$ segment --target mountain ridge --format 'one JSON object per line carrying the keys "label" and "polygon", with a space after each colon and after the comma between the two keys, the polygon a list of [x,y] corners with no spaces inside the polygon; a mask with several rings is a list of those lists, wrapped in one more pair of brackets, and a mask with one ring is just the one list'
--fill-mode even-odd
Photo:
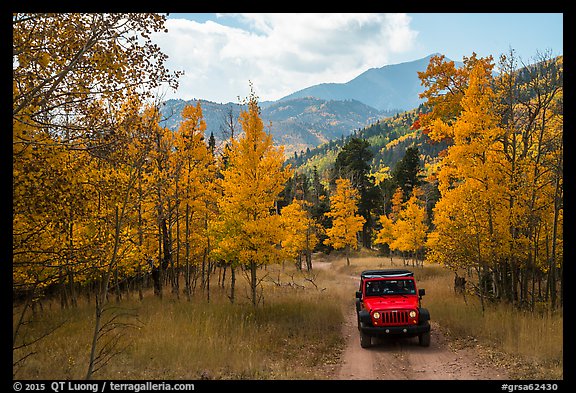
{"label": "mountain ridge", "polygon": [[[275,101],[260,102],[263,124],[273,123],[270,130],[276,145],[284,145],[286,156],[314,147],[333,139],[344,137],[381,119],[416,108],[423,102],[418,95],[423,91],[417,72],[426,70],[432,56],[440,54],[435,53],[420,59],[366,70],[346,83],[323,83],[299,90]],[[230,126],[229,118],[231,114],[237,118],[242,105],[232,102],[221,104],[201,99],[186,100],[178,99],[171,99],[164,102],[161,111],[165,119],[163,125],[171,129],[176,129],[182,119],[180,113],[185,105],[200,102],[207,126],[206,135],[213,134],[220,143],[228,138],[226,127]]]}
{"label": "mountain ridge", "polygon": [[386,65],[378,68],[370,68],[349,81],[344,83],[322,83],[305,88],[278,99],[280,101],[311,96],[328,100],[355,99],[379,110],[402,112],[416,107],[423,102],[418,95],[423,91],[417,72],[425,70],[429,63],[431,57],[440,54],[434,53],[416,60],[395,64]]}

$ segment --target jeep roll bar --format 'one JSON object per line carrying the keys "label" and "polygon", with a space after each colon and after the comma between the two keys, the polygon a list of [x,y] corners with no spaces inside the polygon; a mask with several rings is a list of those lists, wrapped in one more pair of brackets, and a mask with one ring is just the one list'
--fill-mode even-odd
{"label": "jeep roll bar", "polygon": [[361,273],[361,278],[378,278],[399,277],[413,277],[414,273],[408,270],[402,269],[382,269],[378,270],[366,270]]}

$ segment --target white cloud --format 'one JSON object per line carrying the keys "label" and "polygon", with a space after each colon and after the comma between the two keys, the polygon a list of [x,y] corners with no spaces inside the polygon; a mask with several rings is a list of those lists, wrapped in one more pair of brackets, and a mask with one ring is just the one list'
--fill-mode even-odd
{"label": "white cloud", "polygon": [[235,19],[239,27],[229,26],[212,21],[201,23],[183,19],[169,19],[165,22],[169,33],[155,35],[155,40],[169,57],[167,65],[171,70],[185,70],[185,75],[180,78],[180,87],[178,92],[166,95],[185,99],[200,98],[218,102],[238,101],[237,97],[247,97],[249,92],[249,81],[253,82],[255,93],[263,100],[275,100],[295,91],[315,84],[327,82],[346,82],[371,67],[380,67],[387,64],[391,55],[412,50],[418,33],[410,28],[410,17],[404,14],[262,14],[228,14],[226,19]]}

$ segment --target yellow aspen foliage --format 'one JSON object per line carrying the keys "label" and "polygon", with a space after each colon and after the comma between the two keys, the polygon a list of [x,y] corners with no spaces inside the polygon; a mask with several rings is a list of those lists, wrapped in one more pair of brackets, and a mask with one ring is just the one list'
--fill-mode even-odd
{"label": "yellow aspen foliage", "polygon": [[404,195],[401,187],[397,187],[391,199],[392,206],[390,214],[384,214],[380,216],[379,220],[381,228],[376,234],[374,242],[376,244],[387,244],[390,246],[395,239],[394,224],[398,218],[402,209]]}
{"label": "yellow aspen foliage", "polygon": [[404,200],[404,196],[403,191],[401,187],[397,187],[392,197],[391,204],[392,202],[391,212],[389,216],[394,223],[397,219],[400,213],[403,206]]}
{"label": "yellow aspen foliage", "polygon": [[472,71],[468,88],[462,102],[463,112],[453,127],[453,132],[454,145],[450,147],[445,163],[440,174],[442,178],[440,184],[449,187],[461,179],[468,179],[480,182],[486,187],[496,187],[502,183],[505,162],[502,151],[501,139],[505,131],[499,126],[500,122],[499,116],[495,109],[495,96],[489,84],[490,78],[483,67],[479,66]]}
{"label": "yellow aspen foliage", "polygon": [[504,197],[507,192],[504,175],[509,169],[508,164],[503,154],[501,142],[503,134],[498,113],[495,110],[495,96],[490,84],[491,78],[486,69],[479,64],[470,74],[470,79],[462,103],[462,113],[454,124],[454,145],[450,147],[442,162],[438,180],[442,197],[434,209],[435,234],[431,236],[429,244],[431,251],[430,256],[453,267],[458,267],[472,265],[481,266],[495,263],[495,255],[505,255],[506,251],[505,246],[509,240],[509,214]]}
{"label": "yellow aspen foliage", "polygon": [[284,233],[283,239],[281,245],[288,257],[293,258],[297,258],[304,250],[312,250],[317,245],[319,240],[315,234],[315,231],[318,227],[314,219],[310,218],[308,213],[303,207],[304,201],[299,201],[294,199],[292,203],[281,209],[281,223]]}
{"label": "yellow aspen foliage", "polygon": [[93,150],[98,156],[97,166],[90,176],[98,193],[97,205],[94,209],[93,230],[100,235],[97,243],[100,249],[99,257],[101,272],[93,272],[101,275],[113,268],[120,277],[131,277],[146,265],[145,248],[139,236],[144,229],[140,227],[145,224],[144,215],[138,216],[144,209],[140,206],[142,187],[146,187],[146,180],[145,172],[154,148],[153,137],[158,127],[159,115],[158,111],[149,107],[142,109],[142,103],[138,97],[133,95],[123,103],[119,110],[113,113],[115,126],[115,140],[112,147],[104,143],[99,144]]}
{"label": "yellow aspen foliage", "polygon": [[330,198],[330,210],[324,214],[332,219],[332,227],[326,230],[327,239],[323,243],[337,249],[346,249],[347,253],[347,262],[349,265],[349,248],[358,249],[359,245],[358,240],[358,232],[362,230],[365,219],[361,216],[357,214],[358,208],[357,206],[360,196],[357,190],[353,188],[350,180],[342,178],[336,179],[336,189],[334,193]]}
{"label": "yellow aspen foliage", "polygon": [[41,150],[30,147],[24,149],[13,160],[13,270],[14,287],[21,289],[30,286],[36,286],[40,289],[56,282],[63,276],[65,267],[73,271],[78,265],[70,260],[74,248],[74,253],[78,256],[80,244],[75,243],[80,226],[85,220],[90,208],[89,204],[91,191],[87,185],[85,174],[90,164],[86,155],[70,154],[64,149],[52,143],[50,138],[45,138],[46,147]]}
{"label": "yellow aspen foliage", "polygon": [[284,166],[283,147],[274,147],[271,134],[265,132],[256,95],[251,93],[247,105],[247,110],[240,112],[239,121],[244,133],[240,139],[231,141],[227,167],[222,170],[222,179],[220,183],[222,194],[218,204],[222,222],[215,226],[221,230],[230,231],[220,235],[219,253],[237,257],[239,262],[250,269],[251,276],[252,302],[255,307],[257,302],[256,288],[257,284],[256,269],[265,264],[278,262],[281,257],[280,247],[283,234],[280,225],[280,218],[276,211],[276,203],[285,184],[291,175],[291,169]]}
{"label": "yellow aspen foliage", "polygon": [[380,216],[380,223],[381,227],[376,236],[374,244],[388,244],[391,251],[411,252],[418,259],[418,252],[422,250],[426,245],[426,240],[428,232],[428,227],[426,223],[426,211],[418,197],[422,191],[417,187],[413,189],[412,195],[406,203],[402,203],[403,193],[399,186],[394,195],[393,200],[392,213]]}
{"label": "yellow aspen foliage", "polygon": [[[243,228],[251,222],[262,224],[261,228],[263,236],[270,232],[266,228],[274,222],[270,219],[275,213],[275,204],[282,189],[290,174],[289,168],[284,168],[282,148],[277,148],[273,146],[271,135],[264,132],[263,124],[260,118],[259,109],[256,102],[253,98],[249,103],[248,111],[240,113],[240,123],[245,134],[241,139],[232,141],[232,147],[229,153],[228,167],[223,170],[221,185],[223,193],[219,206],[226,219],[241,221]],[[248,246],[253,242],[262,243],[253,236],[246,236],[244,240]],[[258,224],[250,230],[258,232]],[[272,241],[269,246],[274,248],[276,242]],[[248,257],[243,263],[251,262]],[[256,260],[260,259],[255,254]]]}
{"label": "yellow aspen foliage", "polygon": [[134,246],[136,234],[132,229],[135,225],[135,219],[129,215],[135,182],[144,163],[144,159],[150,147],[144,132],[149,126],[150,120],[145,113],[140,115],[141,102],[132,96],[120,106],[120,110],[107,116],[114,116],[114,140],[110,139],[111,132],[94,137],[88,145],[78,142],[72,150],[58,138],[38,132],[27,136],[44,142],[42,146],[34,144],[22,149],[14,157],[14,260],[14,288],[29,286],[43,287],[58,282],[63,285],[66,280],[72,289],[75,283],[83,283],[98,277],[109,269],[114,258],[114,267],[121,275],[132,276],[136,264],[141,263],[140,249]]}
{"label": "yellow aspen foliage", "polygon": [[425,105],[432,110],[428,113],[420,114],[417,124],[434,142],[453,138],[453,131],[451,127],[462,111],[462,99],[468,86],[469,76],[473,68],[477,66],[482,67],[484,71],[491,72],[493,67],[492,56],[485,58],[477,58],[474,52],[471,57],[463,57],[463,67],[456,67],[454,61],[446,61],[444,55],[433,55],[426,70],[417,74],[426,90],[419,97],[426,100]]}
{"label": "yellow aspen foliage", "polygon": [[383,166],[374,173],[373,175],[375,179],[375,185],[379,185],[384,183],[385,180],[390,178],[390,168],[386,166]]}
{"label": "yellow aspen foliage", "polygon": [[208,222],[214,219],[216,212],[217,191],[215,187],[216,169],[215,160],[206,143],[205,138],[206,123],[203,118],[201,104],[187,105],[182,111],[182,122],[174,134],[174,151],[170,156],[170,167],[174,170],[172,191],[177,204],[178,211],[183,219],[178,231],[179,236],[176,240],[182,245],[178,248],[186,265],[198,263],[209,246]]}
{"label": "yellow aspen foliage", "polygon": [[385,214],[380,216],[379,220],[381,228],[377,233],[373,244],[386,244],[390,245],[394,239],[394,222]]}
{"label": "yellow aspen foliage", "polygon": [[400,213],[397,219],[394,223],[392,229],[393,240],[389,243],[390,249],[415,253],[422,249],[425,245],[428,229],[426,222],[426,213],[425,208],[421,206],[422,202],[417,197],[415,192],[406,203]]}
{"label": "yellow aspen foliage", "polygon": [[[147,151],[129,133],[141,131],[140,106],[133,98],[134,89],[138,88],[142,96],[151,97],[155,88],[166,82],[175,88],[179,73],[170,74],[164,66],[165,56],[150,38],[150,33],[163,31],[166,17],[159,14],[37,13],[14,13],[12,17],[13,73],[13,106],[14,264],[15,289],[21,289],[20,284],[37,290],[57,282],[62,286],[69,281],[71,293],[77,282],[85,282],[93,273],[110,266],[110,246],[127,261],[137,249],[129,246],[133,233],[127,212],[132,198],[133,182],[144,163],[139,153]],[[122,219],[117,214],[123,206],[126,210]]]}
{"label": "yellow aspen foliage", "polygon": [[142,87],[140,94],[151,97],[155,88],[165,83],[176,89],[179,72],[172,74],[164,67],[166,57],[151,39],[151,33],[165,31],[166,15],[151,13],[14,13],[12,17],[13,71],[13,123],[24,123],[28,117],[29,123],[55,130],[63,128],[67,115],[76,114],[74,127],[68,127],[79,135],[89,134],[96,122],[103,121],[90,112],[93,100],[105,100],[114,105],[123,101],[130,95],[129,88]]}

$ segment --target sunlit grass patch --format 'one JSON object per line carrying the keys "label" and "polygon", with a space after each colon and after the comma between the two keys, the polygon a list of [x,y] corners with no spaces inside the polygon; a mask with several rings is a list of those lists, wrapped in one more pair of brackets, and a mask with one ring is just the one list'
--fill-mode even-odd
{"label": "sunlit grass patch", "polygon": [[[122,333],[118,348],[123,348],[92,376],[97,379],[325,379],[322,367],[332,363],[345,344],[340,330],[343,319],[342,297],[348,294],[332,282],[333,272],[298,272],[292,267],[271,266],[261,271],[263,300],[257,308],[251,304],[247,294],[246,283],[238,278],[236,303],[232,304],[228,299],[227,288],[212,287],[209,304],[200,289],[191,301],[176,299],[168,293],[161,299],[148,292],[143,300],[123,300],[115,312],[125,309],[133,312],[132,327],[116,331]],[[31,348],[35,353],[26,360],[16,377],[26,379],[84,379],[86,372],[94,321],[94,305],[83,303],[73,310],[61,310],[57,307],[43,313],[47,324],[66,318],[67,323]],[[281,279],[280,284],[299,281],[297,286],[279,285],[265,278],[273,273]]]}

